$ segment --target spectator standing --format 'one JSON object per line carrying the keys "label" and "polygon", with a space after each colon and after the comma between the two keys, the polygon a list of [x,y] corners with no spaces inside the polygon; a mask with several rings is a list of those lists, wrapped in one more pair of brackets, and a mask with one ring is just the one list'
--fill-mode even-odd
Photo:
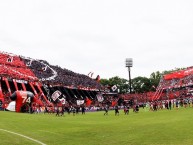
{"label": "spectator standing", "polygon": [[56,116],[59,116],[59,107],[57,107],[56,110]]}
{"label": "spectator standing", "polygon": [[107,104],[104,108],[105,112],[104,115],[108,115],[108,110],[109,108]]}
{"label": "spectator standing", "polygon": [[115,107],[115,116],[119,116],[119,109],[117,104]]}
{"label": "spectator standing", "polygon": [[125,116],[126,115],[130,114],[129,113],[129,106],[125,106],[124,109]]}
{"label": "spectator standing", "polygon": [[82,115],[85,114],[85,107],[83,106],[81,107]]}
{"label": "spectator standing", "polygon": [[169,109],[170,111],[172,107],[172,103],[170,99],[169,101]]}

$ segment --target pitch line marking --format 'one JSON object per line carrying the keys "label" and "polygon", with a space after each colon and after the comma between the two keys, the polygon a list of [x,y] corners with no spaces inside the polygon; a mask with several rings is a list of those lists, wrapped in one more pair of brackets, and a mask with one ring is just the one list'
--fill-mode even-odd
{"label": "pitch line marking", "polygon": [[24,135],[10,131],[4,129],[0,129],[2,131],[3,131],[13,134],[20,136],[33,141],[38,143],[42,145],[47,145],[39,141]]}

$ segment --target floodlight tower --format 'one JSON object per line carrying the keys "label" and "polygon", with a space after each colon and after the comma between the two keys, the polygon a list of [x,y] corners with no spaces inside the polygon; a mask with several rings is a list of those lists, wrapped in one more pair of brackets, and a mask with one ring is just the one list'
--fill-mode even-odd
{"label": "floodlight tower", "polygon": [[130,69],[133,65],[133,59],[131,58],[126,58],[126,67],[128,67],[129,79],[129,90],[131,94],[131,76]]}

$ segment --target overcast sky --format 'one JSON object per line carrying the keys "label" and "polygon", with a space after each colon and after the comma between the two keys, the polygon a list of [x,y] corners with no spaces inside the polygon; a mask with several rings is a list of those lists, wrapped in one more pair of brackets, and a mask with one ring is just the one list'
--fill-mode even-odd
{"label": "overcast sky", "polygon": [[47,60],[51,65],[58,65],[78,73],[87,74],[91,71],[94,72],[94,76],[99,75],[103,78],[110,78],[116,76],[128,79],[128,72],[125,63],[125,58],[133,58],[133,66],[131,69],[131,77],[144,76],[149,77],[152,72],[159,71],[169,70],[177,68],[193,66],[193,1],[191,0],[100,0],[10,0],[0,0],[0,51],[3,51],[37,59]]}

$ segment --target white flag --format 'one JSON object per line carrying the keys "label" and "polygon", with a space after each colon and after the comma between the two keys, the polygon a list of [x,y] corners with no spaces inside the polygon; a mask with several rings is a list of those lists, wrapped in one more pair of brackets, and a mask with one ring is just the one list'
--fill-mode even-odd
{"label": "white flag", "polygon": [[55,101],[62,93],[60,91],[56,90],[52,95],[51,98]]}
{"label": "white flag", "polygon": [[115,85],[111,87],[112,91],[116,91],[117,90],[117,86]]}
{"label": "white flag", "polygon": [[97,94],[97,98],[99,102],[102,102],[104,99],[102,95],[103,94]]}
{"label": "white flag", "polygon": [[65,104],[66,100],[63,98],[61,99],[59,99],[62,104]]}
{"label": "white flag", "polygon": [[6,109],[10,111],[15,111],[15,107],[16,103],[15,101],[11,101],[7,107]]}
{"label": "white flag", "polygon": [[77,100],[77,105],[81,105],[84,104],[84,100]]}

